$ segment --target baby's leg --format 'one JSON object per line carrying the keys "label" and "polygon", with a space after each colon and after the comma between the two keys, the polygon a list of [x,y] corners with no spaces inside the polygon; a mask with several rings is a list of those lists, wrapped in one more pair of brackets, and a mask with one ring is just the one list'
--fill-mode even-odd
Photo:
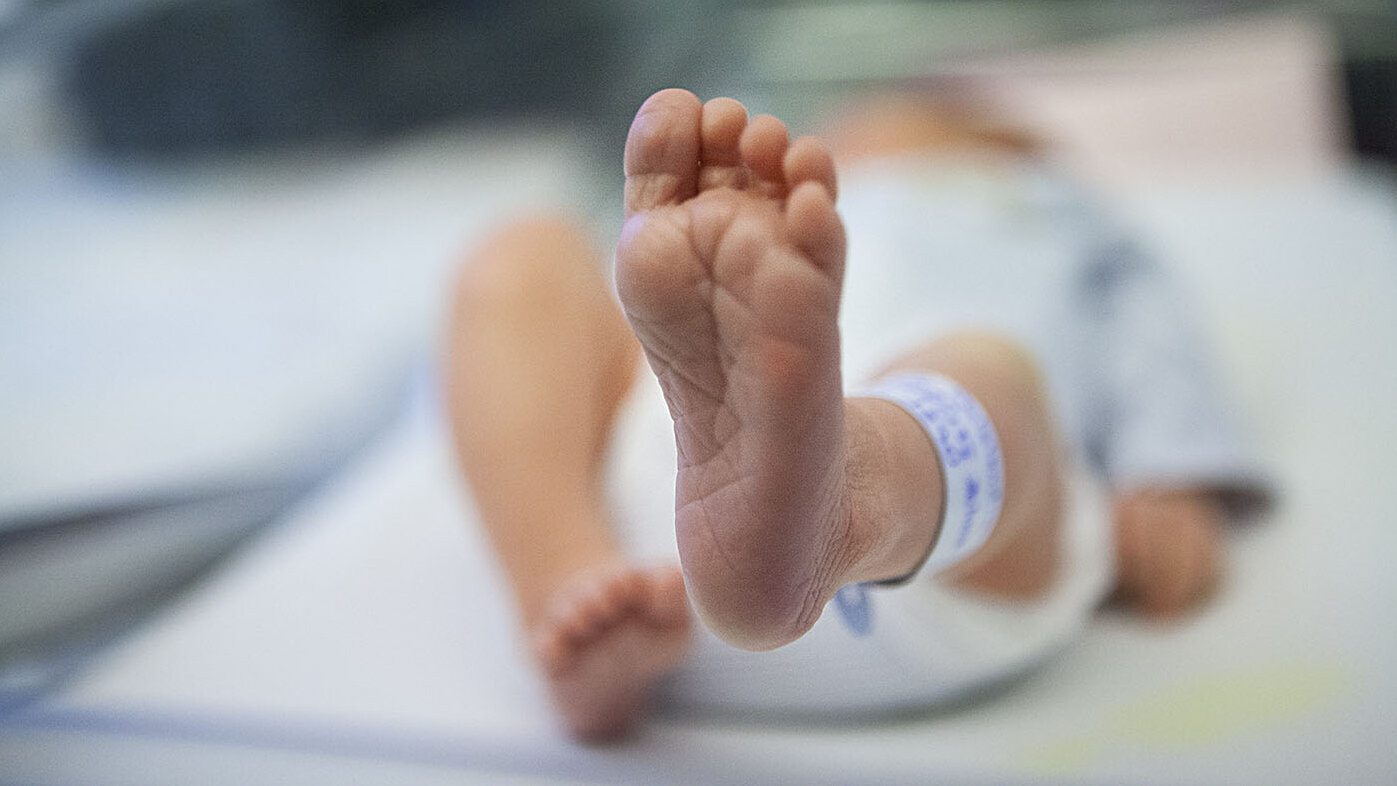
{"label": "baby's leg", "polygon": [[511,584],[524,625],[562,717],[573,735],[589,740],[619,734],[633,720],[653,679],[675,666],[686,650],[690,623],[678,567],[639,568],[621,556],[609,528],[601,490],[602,455],[614,415],[634,376],[639,352],[601,277],[601,259],[582,230],[563,219],[542,217],[514,223],[490,239],[465,263],[456,294],[447,358],[447,398],[456,446],[478,509]]}
{"label": "baby's leg", "polygon": [[[617,257],[617,280],[625,311],[666,394],[680,451],[676,525],[686,582],[697,610],[717,634],[741,648],[768,649],[794,640],[807,631],[839,588],[849,583],[898,577],[913,569],[936,540],[942,501],[940,459],[914,418],[885,400],[842,397],[838,324],[845,236],[834,206],[835,170],[825,146],[810,138],[788,144],[785,127],[773,117],[748,118],[740,104],[725,98],[702,105],[692,94],[671,89],[654,95],[639,111],[626,146],[626,223]],[[1060,492],[1053,439],[1033,366],[1011,344],[985,337],[963,337],[929,344],[893,368],[945,371],[982,402],[1000,436],[1005,464],[1004,508],[999,525],[980,553],[950,578],[988,592],[1025,595],[1042,591],[1054,577]]]}
{"label": "baby's leg", "polygon": [[[989,334],[965,332],[934,340],[899,360],[889,371],[932,371],[955,379],[982,404],[994,425],[1002,450],[1005,474],[1005,494],[998,522],[991,536],[976,554],[947,572],[944,578],[954,584],[1003,598],[1026,599],[1044,592],[1055,579],[1059,556],[1063,490],[1060,463],[1062,456],[1039,370],[1027,352],[1007,339]],[[913,421],[910,415],[888,404],[903,420],[904,427]],[[861,400],[849,399],[847,406]]]}

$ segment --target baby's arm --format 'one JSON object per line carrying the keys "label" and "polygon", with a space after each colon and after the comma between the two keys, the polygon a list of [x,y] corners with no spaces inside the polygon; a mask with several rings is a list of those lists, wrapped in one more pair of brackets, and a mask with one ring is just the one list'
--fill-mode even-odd
{"label": "baby's arm", "polygon": [[1116,490],[1113,503],[1117,545],[1119,599],[1153,616],[1177,616],[1210,597],[1226,567],[1222,527],[1230,514],[1267,499],[1267,482],[1212,362],[1210,348],[1192,317],[1192,306],[1178,281],[1129,241],[1122,241],[1100,262],[1103,271],[1097,292],[1103,351],[1102,381],[1107,413],[1098,448],[1108,478]]}
{"label": "baby's arm", "polygon": [[1174,617],[1200,604],[1211,596],[1221,576],[1224,564],[1224,553],[1221,532],[1225,514],[1217,494],[1202,488],[1144,489],[1116,494],[1113,504],[1116,537],[1117,583],[1115,600],[1155,617]]}

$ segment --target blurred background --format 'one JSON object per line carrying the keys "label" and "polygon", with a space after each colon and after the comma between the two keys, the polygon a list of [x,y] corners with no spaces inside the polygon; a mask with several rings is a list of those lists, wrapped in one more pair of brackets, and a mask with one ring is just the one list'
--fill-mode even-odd
{"label": "blurred background", "polygon": [[[1319,405],[1291,389],[1280,347],[1347,348],[1353,361],[1332,373],[1360,395],[1356,406],[1326,410],[1366,441],[1325,443],[1346,461],[1344,482],[1387,482],[1393,419],[1369,420],[1397,390],[1393,380],[1397,268],[1392,167],[1397,163],[1397,4],[1391,0],[1142,2],[1095,0],[767,0],[513,2],[496,0],[0,0],[0,738],[92,664],[265,530],[311,499],[399,420],[407,401],[429,395],[453,263],[487,228],[524,209],[565,208],[590,218],[603,239],[619,230],[622,141],[634,108],[655,88],[684,85],[704,96],[733,95],[807,133],[852,99],[883,89],[949,89],[1046,141],[1047,155],[1105,193],[1149,242],[1190,274],[1244,402],[1265,422],[1261,438],[1286,474],[1304,475],[1312,442],[1297,442]],[[1318,302],[1333,325],[1277,338]],[[1294,256],[1290,289],[1268,278],[1272,254]],[[1327,266],[1353,289],[1316,290],[1305,276]],[[1290,498],[1319,509],[1333,490]],[[1354,595],[1387,591],[1352,578]]]}

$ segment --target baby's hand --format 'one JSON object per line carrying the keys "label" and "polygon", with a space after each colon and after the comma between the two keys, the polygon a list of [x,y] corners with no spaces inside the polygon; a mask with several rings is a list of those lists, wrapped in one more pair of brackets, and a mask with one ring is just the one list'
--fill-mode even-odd
{"label": "baby's hand", "polygon": [[1114,500],[1117,565],[1116,600],[1155,618],[1173,618],[1196,607],[1209,598],[1217,586],[1223,567],[1221,531],[1224,515],[1216,498],[1204,489],[1147,489],[1118,494]]}

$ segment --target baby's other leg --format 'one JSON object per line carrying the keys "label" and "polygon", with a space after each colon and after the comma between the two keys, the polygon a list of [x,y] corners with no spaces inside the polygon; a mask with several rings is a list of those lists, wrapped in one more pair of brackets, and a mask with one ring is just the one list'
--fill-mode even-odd
{"label": "baby's other leg", "polygon": [[[979,554],[948,574],[949,579],[989,593],[1023,598],[1044,590],[1051,583],[1058,557],[1061,495],[1058,445],[1038,369],[1025,350],[1004,339],[988,335],[964,333],[943,338],[904,358],[897,370],[931,370],[955,379],[980,400],[991,416],[1003,444],[1008,490],[997,528]],[[830,119],[831,148],[842,165],[885,156],[970,149],[1010,157],[1036,155],[1040,142],[1023,131],[1001,123],[974,103],[974,95],[919,94],[873,96]]]}
{"label": "baby's other leg", "polygon": [[602,497],[602,458],[615,413],[633,378],[640,353],[602,278],[601,258],[583,229],[561,217],[541,216],[514,222],[494,234],[464,264],[456,291],[446,359],[447,402],[457,451],[483,523],[507,576],[535,654],[569,732],[583,740],[623,733],[639,712],[651,681],[675,665],[686,649],[690,622],[678,567],[643,568],[627,563],[613,538]]}

